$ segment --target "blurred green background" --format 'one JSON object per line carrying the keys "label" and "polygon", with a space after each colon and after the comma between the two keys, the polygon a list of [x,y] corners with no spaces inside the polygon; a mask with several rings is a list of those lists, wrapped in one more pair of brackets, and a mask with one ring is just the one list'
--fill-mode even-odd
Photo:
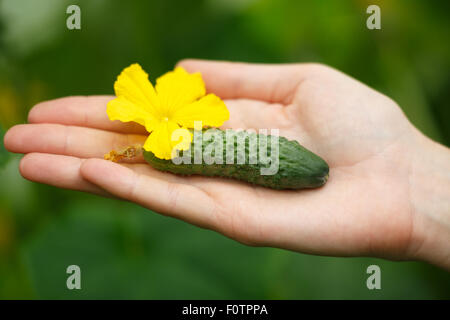
{"label": "blurred green background", "polygon": [[[113,81],[123,68],[133,62],[139,62],[150,74],[152,80],[171,68],[180,59],[187,57],[273,63],[313,61],[329,64],[366,83],[396,100],[414,124],[429,136],[447,145],[450,141],[450,90],[449,1],[295,1],[281,0],[127,1],[0,0],[0,136],[12,125],[25,122],[28,110],[39,101],[68,95],[113,94]],[[54,188],[25,181],[17,170],[19,156],[8,154],[0,144],[0,298],[135,298],[139,299],[170,298],[278,299],[353,298],[374,299],[450,298],[450,274],[422,262],[393,262],[368,258],[339,258],[311,256],[269,248],[249,248],[219,235],[149,211],[132,204]],[[366,287],[366,267],[377,263],[382,269],[382,290],[369,291]],[[82,273],[82,291],[66,289],[66,267],[72,264],[80,265]],[[378,4],[381,8],[382,30],[368,30],[366,9],[369,4]],[[78,4],[81,9],[81,30],[69,31],[66,26],[68,4]]]}

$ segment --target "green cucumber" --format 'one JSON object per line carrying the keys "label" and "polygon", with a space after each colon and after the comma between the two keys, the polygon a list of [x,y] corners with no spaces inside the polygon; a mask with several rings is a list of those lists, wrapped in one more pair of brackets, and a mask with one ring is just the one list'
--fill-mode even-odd
{"label": "green cucumber", "polygon": [[[213,129],[208,129],[209,134],[205,134],[207,130],[193,131],[194,137],[189,150],[179,152],[178,156],[171,160],[166,160],[158,158],[151,152],[144,150],[144,158],[150,165],[156,169],[183,175],[191,175],[195,174],[207,176],[215,176],[232,178],[274,189],[298,189],[319,187],[326,183],[329,173],[329,168],[326,162],[320,157],[303,147],[296,141],[270,135],[259,134],[240,131]],[[211,157],[216,157],[216,151],[218,159],[223,158],[222,162],[218,160],[211,164]],[[245,149],[245,155],[239,158],[239,152]],[[209,162],[205,161],[210,154]]]}

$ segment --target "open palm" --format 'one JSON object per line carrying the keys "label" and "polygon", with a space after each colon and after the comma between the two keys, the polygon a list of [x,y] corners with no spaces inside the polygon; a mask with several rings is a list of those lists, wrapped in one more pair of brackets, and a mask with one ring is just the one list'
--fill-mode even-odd
{"label": "open palm", "polygon": [[145,130],[137,124],[112,122],[106,117],[106,103],[114,97],[70,97],[42,103],[33,108],[28,116],[30,124],[14,126],[5,137],[5,146],[9,151],[27,154],[20,163],[20,172],[27,179],[52,185],[126,199],[158,212],[216,231],[246,244],[278,247],[302,252],[330,255],[371,255],[400,258],[406,257],[413,227],[413,217],[409,201],[409,157],[412,149],[414,129],[394,102],[388,98],[336,70],[315,64],[263,65],[189,60],[180,64],[189,71],[201,71],[208,90],[224,99],[230,112],[230,119],[223,127],[239,129],[279,129],[282,136],[296,140],[326,160],[330,167],[330,176],[326,185],[317,189],[289,191],[267,189],[228,179],[196,176],[183,177],[154,170],[140,159],[135,163],[119,164],[102,160],[103,155],[113,149],[117,150],[145,140]]}

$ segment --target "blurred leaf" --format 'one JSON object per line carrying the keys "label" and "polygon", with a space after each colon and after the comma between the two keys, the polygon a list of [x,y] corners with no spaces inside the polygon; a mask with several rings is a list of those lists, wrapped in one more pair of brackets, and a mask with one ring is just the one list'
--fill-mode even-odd
{"label": "blurred leaf", "polygon": [[8,151],[5,149],[4,144],[4,137],[5,131],[0,124],[0,169],[4,166],[5,166],[9,159],[10,159],[10,155]]}
{"label": "blurred leaf", "polygon": [[[29,55],[34,51],[52,43],[57,36],[61,34],[65,22],[64,17],[65,9],[70,2],[66,0],[55,1],[53,0],[39,0],[39,2],[32,0],[4,0],[0,2],[0,8],[1,16],[7,26],[4,31],[3,40],[8,47],[18,55]],[[54,28],[56,23],[61,23],[61,28]]]}

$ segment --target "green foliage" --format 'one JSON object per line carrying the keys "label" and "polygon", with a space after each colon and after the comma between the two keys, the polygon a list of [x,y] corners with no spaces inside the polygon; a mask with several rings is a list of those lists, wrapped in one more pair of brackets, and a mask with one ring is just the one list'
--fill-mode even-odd
{"label": "green foliage", "polygon": [[1,125],[0,126],[0,169],[6,164],[10,157],[9,153],[8,153],[4,147],[3,142],[5,132]]}
{"label": "green foliage", "polygon": [[[122,68],[138,61],[149,72],[152,80],[171,68],[179,60],[187,57],[273,63],[314,61],[328,64],[356,78],[393,98],[417,127],[431,137],[445,144],[450,144],[449,73],[450,59],[448,1],[300,1],[280,0],[212,1],[106,1],[0,0],[0,122],[5,128],[25,121],[29,108],[39,101],[68,95],[112,94],[114,79]],[[335,258],[304,255],[276,249],[246,247],[222,236],[154,213],[131,204],[57,189],[24,181],[17,170],[18,158],[7,155],[0,145],[0,164],[8,157],[14,158],[0,170],[0,298],[244,298],[248,299],[267,298],[387,298],[449,298],[450,279],[448,273],[423,263],[395,262],[363,258]],[[377,263],[382,269],[382,291],[370,291],[365,287],[366,267]],[[82,271],[82,291],[65,290],[66,269],[69,264],[78,264]],[[365,26],[366,6],[378,2],[382,13],[382,30],[368,30]],[[81,30],[67,30],[65,8],[70,4],[79,4],[82,13]]]}

